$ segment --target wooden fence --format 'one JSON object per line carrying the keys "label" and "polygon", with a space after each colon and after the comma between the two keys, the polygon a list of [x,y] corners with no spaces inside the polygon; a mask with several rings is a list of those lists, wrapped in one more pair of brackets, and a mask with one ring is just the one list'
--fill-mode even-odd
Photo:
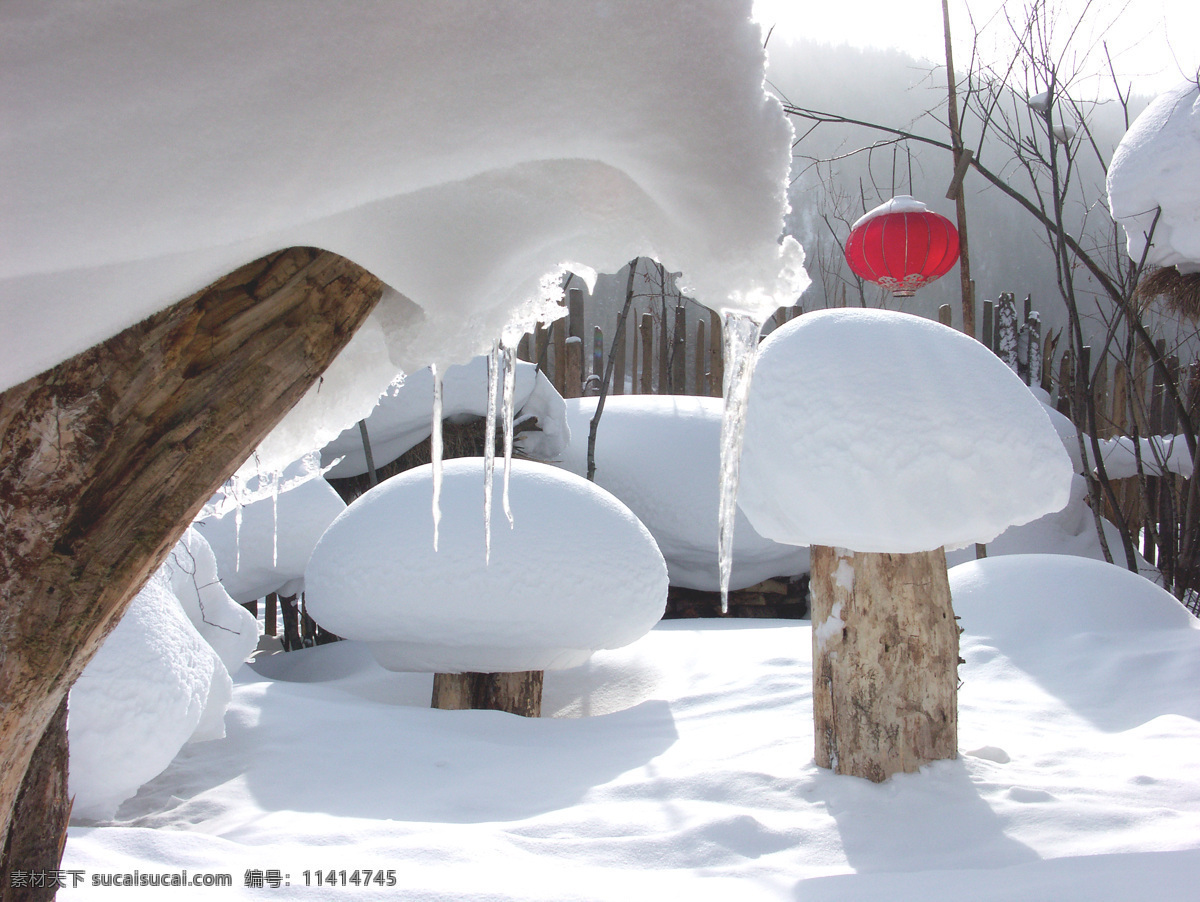
{"label": "wooden fence", "polygon": [[[1187,607],[1200,617],[1200,595],[1179,588],[1200,585],[1200,573],[1182,572],[1181,568],[1196,569],[1180,560],[1189,521],[1194,521],[1197,510],[1188,511],[1192,480],[1159,468],[1158,463],[1147,454],[1144,475],[1112,480],[1113,498],[1104,497],[1104,517],[1117,524],[1123,519],[1142,556],[1162,572],[1164,585],[1183,598]],[[1181,430],[1177,409],[1168,394],[1168,381],[1153,364],[1148,350],[1140,344],[1130,360],[1110,350],[1094,360],[1091,346],[1080,348],[1082,371],[1092,374],[1090,388],[1096,415],[1096,437],[1100,439],[1163,437],[1166,444]],[[1020,322],[1013,294],[1002,294],[996,303],[984,301],[982,340],[1028,383],[1057,393],[1056,410],[1071,418],[1077,368],[1070,347],[1055,355],[1061,332],[1043,339],[1040,319],[1027,296],[1024,303],[1024,320]],[[1200,411],[1200,360],[1183,365],[1177,354],[1170,353],[1165,339],[1158,339],[1155,346],[1194,423]],[[1121,547],[1111,547],[1115,563],[1126,564]],[[945,324],[950,310],[946,305],[939,316]],[[1091,434],[1090,426],[1084,423],[1083,432]]]}

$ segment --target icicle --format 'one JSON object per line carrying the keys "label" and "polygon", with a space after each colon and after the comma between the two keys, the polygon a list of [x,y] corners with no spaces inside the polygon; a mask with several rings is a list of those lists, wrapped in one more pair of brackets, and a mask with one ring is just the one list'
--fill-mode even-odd
{"label": "icicle", "polygon": [[242,506],[239,501],[235,506],[234,514],[235,530],[235,572],[240,572],[240,535],[242,523]]}
{"label": "icicle", "polygon": [[278,566],[278,503],[280,488],[279,473],[271,473],[271,480],[272,505],[273,521],[273,559],[272,564],[273,568]]}
{"label": "icicle", "polygon": [[484,479],[485,565],[490,564],[492,500],[493,493],[492,488],[495,458],[496,417],[497,407],[497,380],[500,361],[500,342],[495,340],[488,358],[487,369],[488,387],[484,450]]}
{"label": "icicle", "polygon": [[439,525],[441,517],[440,500],[442,473],[443,440],[442,435],[442,377],[435,363],[431,368],[433,379],[432,425],[431,438],[431,457],[433,486],[432,505],[433,527],[433,546],[435,553],[438,548]]}
{"label": "icicle", "polygon": [[761,324],[746,315],[726,312],[724,318],[724,339],[723,343],[725,379],[724,390],[725,403],[721,433],[721,474],[719,514],[719,566],[722,613],[728,612],[728,595],[731,572],[740,458],[749,390],[758,348],[758,337]]}
{"label": "icicle", "polygon": [[511,529],[514,525],[509,496],[509,485],[513,446],[515,394],[516,350],[515,345],[504,344],[503,353],[503,408],[502,413],[504,425],[503,509]]}

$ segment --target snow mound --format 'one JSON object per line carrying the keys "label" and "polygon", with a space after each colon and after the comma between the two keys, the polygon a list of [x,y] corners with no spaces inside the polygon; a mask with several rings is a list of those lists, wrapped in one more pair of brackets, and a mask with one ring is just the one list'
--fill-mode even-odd
{"label": "snow mound", "polygon": [[797,318],[772,333],[762,344],[752,387],[745,434],[739,504],[758,532],[777,541],[845,547],[860,551],[905,553],[992,540],[1012,524],[1025,523],[1063,507],[1069,499],[1072,465],[1042,406],[1015,374],[981,344],[936,322],[885,310],[841,310],[819,311]]}
{"label": "snow mound", "polygon": [[207,541],[193,526],[188,529],[167,558],[164,567],[169,577],[171,589],[196,630],[218,654],[228,672],[233,674],[257,647],[258,627],[255,617],[230,597],[219,580],[216,559]]}
{"label": "snow mound", "polygon": [[[1200,154],[1200,90],[1195,82],[1188,82],[1157,97],[1136,119],[1114,152],[1108,172],[1107,183],[1111,213],[1125,228],[1129,257],[1139,261],[1145,249],[1148,234],[1154,228],[1146,264],[1154,266],[1176,266],[1181,273],[1200,272]],[[1162,211],[1155,225],[1158,207]]]}
{"label": "snow mound", "polygon": [[1099,561],[1069,555],[1027,554],[981,559],[950,568],[950,580],[955,609],[968,633],[998,638],[1042,637],[1056,644],[1069,636],[1081,633],[1111,632],[1122,633],[1159,630],[1200,630],[1200,624],[1174,597],[1153,582],[1123,568]]}
{"label": "snow mound", "polygon": [[308,478],[286,486],[276,496],[268,491],[264,496],[254,484],[248,489],[257,500],[240,507],[231,501],[194,521],[194,526],[208,543],[216,559],[219,576],[225,591],[238,603],[254,601],[291,583],[289,594],[299,591],[297,580],[301,580],[313,549],[324,530],[345,508],[345,503],[329,484],[320,478]]}
{"label": "snow mound", "polygon": [[188,739],[212,739],[224,736],[223,716],[232,696],[232,682],[220,658],[191,625],[171,590],[169,575],[161,569],[153,575],[71,689],[68,719],[70,743],[69,787],[74,799],[73,816],[99,820],[111,818],[123,800],[135,794],[140,786],[164,770]]}
{"label": "snow mound", "polygon": [[306,575],[306,603],[313,618],[337,635],[369,641],[382,666],[399,671],[492,672],[555,669],[580,665],[595,650],[625,646],[645,634],[659,620],[666,604],[667,568],[650,533],[622,503],[599,487],[563,470],[536,463],[514,460],[510,487],[515,524],[511,530],[502,514],[493,518],[490,565],[484,561],[483,460],[463,458],[446,462],[441,495],[442,516],[438,551],[432,551],[431,466],[419,467],[393,477],[361,496],[331,525],[314,550]]}
{"label": "snow mound", "polygon": [[[377,466],[391,462],[429,436],[431,432],[433,377],[430,368],[424,368],[390,386],[366,420],[373,458]],[[516,443],[525,456],[537,459],[549,459],[559,454],[570,438],[565,428],[563,399],[534,364],[518,360],[515,368],[514,422],[536,415],[541,432],[526,432],[517,436]],[[487,410],[487,357],[476,357],[467,364],[448,368],[443,375],[443,417],[447,419],[485,417]],[[326,474],[335,478],[355,476],[368,472],[360,428],[355,423],[322,449],[321,458],[326,466],[341,458]]]}
{"label": "snow mound", "polygon": [[996,556],[951,567],[948,575],[956,613],[960,616],[968,672],[981,662],[992,661],[997,650],[1071,710],[1107,732],[1127,731],[1170,714],[1200,720],[1200,701],[1195,694],[1180,694],[1179,686],[1195,686],[1200,678],[1200,623],[1175,598],[1154,583],[1123,568],[1090,559],[1054,554]]}
{"label": "snow mound", "polygon": [[[719,590],[718,547],[719,443],[723,402],[715,398],[685,396],[609,395],[597,430],[595,482],[619,498],[650,529],[666,561],[672,585],[708,591]],[[735,531],[731,589],[744,588],[771,577],[794,575],[808,571],[808,550],[762,538],[739,511]],[[572,439],[561,460],[562,467],[582,476],[587,474],[587,436],[598,399],[582,398],[565,402]]]}

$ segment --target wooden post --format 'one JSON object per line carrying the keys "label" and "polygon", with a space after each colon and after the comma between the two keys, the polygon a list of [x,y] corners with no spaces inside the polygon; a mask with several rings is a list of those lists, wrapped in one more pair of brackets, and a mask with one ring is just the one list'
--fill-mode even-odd
{"label": "wooden post", "polygon": [[952,307],[948,304],[944,304],[939,307],[938,315],[938,319],[941,324],[948,327],[952,327]]}
{"label": "wooden post", "polygon": [[507,673],[487,673],[435,674],[431,706],[442,710],[496,710],[527,717],[540,717],[544,671],[524,671]]}
{"label": "wooden post", "polygon": [[880,782],[899,772],[913,772],[927,762],[957,757],[957,671],[960,632],[952,607],[944,552],[940,549],[912,554],[870,554],[813,545],[811,575],[813,655],[813,698],[816,764],[836,772]]}
{"label": "wooden post", "polygon": [[1030,341],[1031,337],[1029,324],[1026,322],[1021,325],[1017,337],[1017,367],[1016,371],[1018,375],[1026,385],[1030,385],[1031,371],[1031,345]]}
{"label": "wooden post", "polygon": [[671,393],[678,395],[687,394],[686,375],[686,308],[682,303],[675,307],[674,327],[672,341],[670,384]]}
{"label": "wooden post", "polygon": [[584,302],[582,289],[572,288],[568,290],[568,314],[567,321],[568,329],[567,336],[578,338],[582,341],[584,337],[585,320],[584,313]]}
{"label": "wooden post", "polygon": [[1010,293],[1006,292],[1001,294],[995,310],[996,324],[996,353],[1015,372],[1018,367],[1017,353],[1018,331],[1017,317],[1014,296]]}
{"label": "wooden post", "polygon": [[[567,397],[565,393],[567,364],[566,360],[567,354],[566,348],[567,332],[567,327],[563,320],[559,319],[552,324],[550,328],[552,348],[554,356],[553,371],[553,382],[560,395]],[[570,396],[577,398],[577,394]]]}
{"label": "wooden post", "polygon": [[1111,420],[1106,417],[1111,405],[1108,382],[1108,357],[1106,354],[1098,366],[1092,386],[1092,395],[1097,417],[1096,429],[1098,438],[1105,439],[1112,438],[1115,433]]}
{"label": "wooden post", "polygon": [[984,300],[982,317],[983,319],[981,340],[989,350],[995,352],[995,341],[993,315],[993,302],[990,300]]}
{"label": "wooden post", "polygon": [[1071,399],[1075,383],[1073,357],[1070,348],[1067,348],[1060,359],[1059,376],[1059,394],[1056,406],[1057,411],[1066,416],[1070,417]]}
{"label": "wooden post", "polygon": [[613,384],[609,389],[615,394],[623,394],[625,390],[626,362],[626,353],[629,336],[635,334],[635,330],[627,325],[624,335],[614,339],[613,362]]}
{"label": "wooden post", "polygon": [[534,339],[534,347],[535,363],[541,367],[543,372],[552,383],[554,382],[549,360],[548,347],[550,342],[548,327],[539,321],[535,326]]}
{"label": "wooden post", "polygon": [[694,363],[694,388],[693,393],[698,396],[706,396],[710,393],[707,381],[707,364],[708,350],[705,319],[701,319],[697,324]]}
{"label": "wooden post", "polygon": [[582,393],[583,369],[583,344],[581,339],[573,336],[565,341],[564,385],[560,393],[564,398],[579,398]]}
{"label": "wooden post", "polygon": [[518,343],[516,351],[517,359],[526,362],[537,362],[532,349],[532,338],[530,334],[526,332],[521,338]]}
{"label": "wooden post", "polygon": [[1041,325],[1040,314],[1034,310],[1028,317],[1026,325],[1029,334],[1028,345],[1029,367],[1029,377],[1026,384],[1041,388],[1043,380],[1043,354],[1041,334]]}
{"label": "wooden post", "polygon": [[724,368],[722,328],[720,316],[715,311],[711,311],[709,316],[710,322],[709,334],[710,348],[711,373],[709,383],[712,396],[723,397],[724,391]]}
{"label": "wooden post", "polygon": [[640,394],[639,362],[640,358],[639,329],[636,313],[631,311],[632,321],[629,325],[628,330],[631,334],[632,344],[632,353],[630,359],[630,394]]}
{"label": "wooden post", "polygon": [[641,357],[641,394],[653,394],[652,371],[653,364],[652,357],[654,348],[653,321],[653,316],[648,313],[642,316],[640,331]]}
{"label": "wooden post", "polygon": [[604,373],[604,335],[600,327],[593,327],[593,337],[590,375],[593,375],[602,378]]}
{"label": "wooden post", "polygon": [[264,631],[266,635],[273,637],[277,635],[278,627],[277,620],[278,598],[277,593],[271,593],[266,596],[266,606],[264,622]]}

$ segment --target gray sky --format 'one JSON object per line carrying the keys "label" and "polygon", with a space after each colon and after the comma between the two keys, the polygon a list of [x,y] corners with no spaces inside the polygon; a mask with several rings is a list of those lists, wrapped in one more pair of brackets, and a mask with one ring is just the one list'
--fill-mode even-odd
{"label": "gray sky", "polygon": [[[754,0],[755,14],[764,27],[776,24],[771,43],[807,38],[833,44],[844,43],[861,47],[893,47],[936,62],[944,62],[941,0],[835,0]],[[1195,0],[1131,0],[1127,3],[1098,0],[1091,5],[1096,24],[1078,47],[1096,46],[1105,37],[1124,87],[1132,80],[1136,93],[1155,94],[1176,84],[1186,75],[1194,74],[1200,62],[1200,3]],[[951,27],[955,37],[955,60],[957,69],[968,59],[972,29],[967,7],[981,27],[992,20],[994,24],[985,34],[995,34],[1001,41],[985,45],[985,51],[1007,56],[1002,43],[1006,31],[993,18],[1004,0],[950,0]],[[1073,20],[1086,0],[1050,0],[1061,11],[1062,21]],[[1103,54],[1098,52],[1086,63],[1095,69],[1104,66]],[[1009,0],[1009,6],[1019,14],[1024,0]],[[1115,22],[1102,36],[1100,28]],[[1100,90],[1109,93],[1107,85],[1100,82]]]}

